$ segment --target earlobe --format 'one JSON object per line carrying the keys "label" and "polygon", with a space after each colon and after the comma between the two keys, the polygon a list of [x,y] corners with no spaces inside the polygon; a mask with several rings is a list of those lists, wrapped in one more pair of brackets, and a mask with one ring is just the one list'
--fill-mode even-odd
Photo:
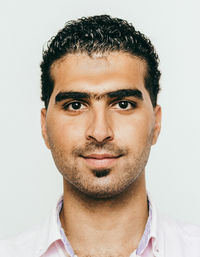
{"label": "earlobe", "polygon": [[47,111],[46,108],[42,108],[41,111],[41,129],[43,138],[45,143],[48,148],[50,148],[49,145],[47,133],[46,124],[46,115]]}
{"label": "earlobe", "polygon": [[161,108],[159,105],[157,105],[154,110],[155,119],[154,132],[153,136],[152,145],[156,144],[159,134],[160,134],[161,126],[162,113]]}

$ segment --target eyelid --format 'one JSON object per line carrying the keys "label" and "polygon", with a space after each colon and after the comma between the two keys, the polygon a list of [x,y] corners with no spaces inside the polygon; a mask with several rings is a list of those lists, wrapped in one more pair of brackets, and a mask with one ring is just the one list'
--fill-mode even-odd
{"label": "eyelid", "polygon": [[78,111],[82,109],[73,110],[69,110],[69,106],[72,104],[77,102],[85,106],[87,105],[87,102],[86,101],[73,99],[74,100],[70,100],[62,104],[62,108],[65,110],[74,111]]}
{"label": "eyelid", "polygon": [[137,102],[132,100],[126,99],[122,99],[124,98],[120,99],[117,99],[116,101],[116,99],[111,102],[110,104],[113,105],[117,104],[121,102],[127,102],[136,106],[137,104]]}
{"label": "eyelid", "polygon": [[73,98],[75,99],[69,99],[65,100],[65,101],[62,105],[62,106],[76,102],[79,102],[83,104],[88,104],[88,102],[82,99],[77,99]]}
{"label": "eyelid", "polygon": [[129,100],[125,99],[124,99],[117,101],[113,101],[111,105],[113,107],[114,107],[121,102],[126,102],[131,105],[131,107],[126,109],[120,108],[115,108],[123,111],[127,111],[132,109],[132,110],[136,108],[137,107],[137,103],[134,101]]}

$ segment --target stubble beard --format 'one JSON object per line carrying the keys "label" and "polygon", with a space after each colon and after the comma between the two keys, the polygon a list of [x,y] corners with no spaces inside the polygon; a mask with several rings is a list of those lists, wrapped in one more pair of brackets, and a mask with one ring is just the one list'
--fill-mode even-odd
{"label": "stubble beard", "polygon": [[[75,147],[72,151],[71,155],[66,156],[66,152],[55,145],[49,137],[50,148],[53,158],[58,169],[62,175],[66,183],[74,190],[80,193],[95,199],[103,199],[115,197],[127,189],[131,185],[136,182],[143,172],[147,163],[151,147],[153,135],[153,130],[147,139],[143,151],[136,156],[130,157],[126,160],[126,156],[128,156],[129,152],[127,148],[121,148],[117,147],[111,143],[97,144],[92,142],[88,144],[83,147]],[[112,174],[113,178],[115,174],[114,175],[115,170],[109,169],[103,169],[91,170],[91,176],[90,180],[84,173],[83,170],[79,167],[78,162],[78,158],[82,155],[89,153],[91,153],[95,150],[100,150],[98,149],[104,150],[111,153],[115,155],[121,155],[124,160],[123,165],[118,166],[113,169],[120,169],[120,172],[118,172],[118,177],[109,183],[105,183],[105,180]]]}

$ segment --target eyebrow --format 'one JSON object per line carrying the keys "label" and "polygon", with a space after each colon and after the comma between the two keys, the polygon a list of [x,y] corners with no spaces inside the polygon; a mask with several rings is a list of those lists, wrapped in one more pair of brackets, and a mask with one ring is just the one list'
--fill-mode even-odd
{"label": "eyebrow", "polygon": [[109,92],[107,94],[108,97],[113,98],[121,99],[125,97],[132,96],[140,100],[143,100],[143,96],[141,91],[137,89],[124,89],[120,90]]}
{"label": "eyebrow", "polygon": [[137,89],[122,89],[118,90],[104,93],[102,94],[90,93],[84,92],[70,91],[60,92],[56,95],[55,99],[55,103],[60,102],[67,99],[73,99],[77,100],[82,99],[89,99],[93,98],[96,100],[100,100],[105,97],[114,98],[116,98],[116,100],[119,100],[129,96],[132,96],[140,100],[143,100],[143,96],[141,91]]}

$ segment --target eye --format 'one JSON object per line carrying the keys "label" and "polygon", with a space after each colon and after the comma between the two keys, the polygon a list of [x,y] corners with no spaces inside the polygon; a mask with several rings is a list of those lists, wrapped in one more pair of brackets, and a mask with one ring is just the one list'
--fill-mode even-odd
{"label": "eye", "polygon": [[121,101],[117,103],[116,102],[114,106],[117,110],[118,109],[128,110],[136,108],[136,103],[135,102],[125,101]]}
{"label": "eye", "polygon": [[74,101],[76,102],[66,103],[63,105],[64,110],[73,111],[81,110],[85,108],[86,108],[86,106],[80,102],[78,101]]}

